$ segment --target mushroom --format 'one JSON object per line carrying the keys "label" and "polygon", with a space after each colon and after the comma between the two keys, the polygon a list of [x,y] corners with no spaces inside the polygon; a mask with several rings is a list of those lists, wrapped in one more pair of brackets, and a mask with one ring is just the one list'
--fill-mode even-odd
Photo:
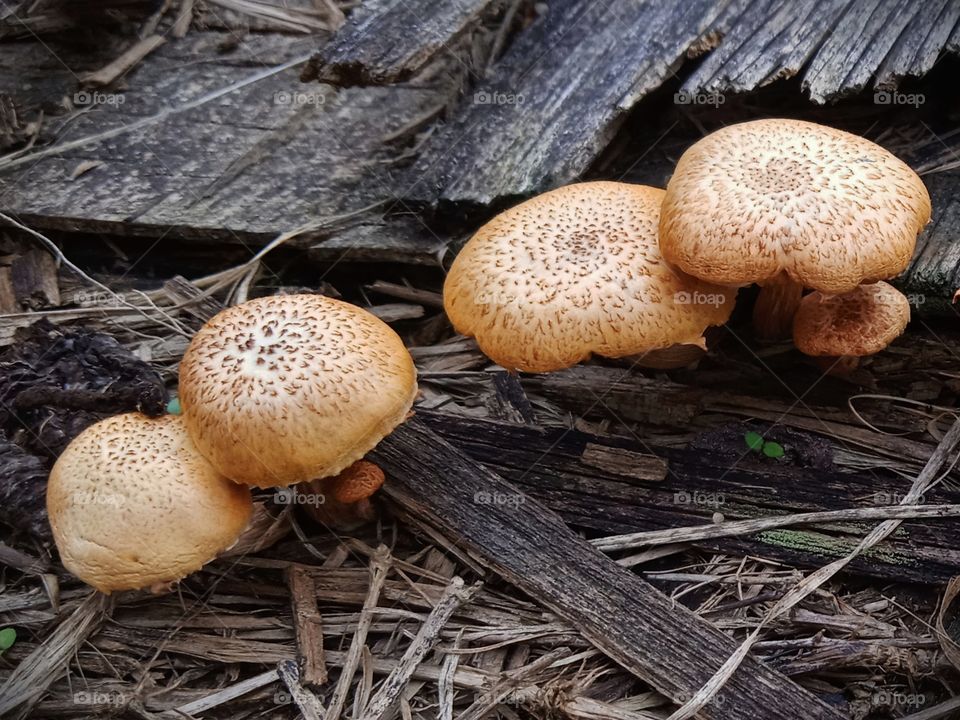
{"label": "mushroom", "polygon": [[302,483],[300,487],[309,500],[322,500],[303,503],[309,515],[322,524],[341,530],[350,530],[375,518],[375,511],[369,499],[385,483],[385,477],[381,468],[375,464],[361,459],[347,468],[335,477]]}
{"label": "mushroom", "polygon": [[59,456],[49,476],[46,501],[53,535],[64,566],[83,581],[105,593],[122,590],[148,588],[157,592],[195,571],[237,541],[251,515],[252,503],[249,489],[231,482],[215,471],[194,446],[180,417],[171,415],[154,418],[132,413],[107,418],[82,431]]}
{"label": "mushroom", "polygon": [[931,217],[930,197],[922,181],[907,165],[881,147],[861,137],[813,123],[783,119],[766,119],[731,125],[702,138],[683,154],[667,187],[660,222],[660,245],[664,258],[674,266],[704,281],[735,287],[758,283],[762,288],[753,312],[756,334],[769,340],[787,337],[805,287],[835,296],[854,291],[860,284],[894,277],[908,266],[919,233]]}
{"label": "mushroom", "polygon": [[496,216],[476,232],[455,259],[444,283],[444,307],[456,331],[475,338],[483,353],[510,371],[546,372],[571,367],[595,354],[611,358],[622,358],[683,345],[705,348],[704,333],[709,326],[724,324],[732,311],[735,292],[677,274],[662,260],[656,239],[663,189],[612,182],[590,182],[562,187],[535,197]]}
{"label": "mushroom", "polygon": [[351,304],[319,295],[300,294],[258,298],[226,309],[207,322],[193,338],[180,365],[179,395],[185,421],[196,445],[218,471],[237,482],[259,487],[284,486],[338,474],[361,458],[408,416],[417,391],[414,363],[398,335],[377,317]]}
{"label": "mushroom", "polygon": [[827,296],[819,292],[810,293],[803,298],[793,321],[794,343],[801,352],[813,357],[819,366],[828,373],[836,375],[848,374],[858,366],[861,357],[874,354],[884,349],[905,330],[910,318],[910,306],[907,298],[885,281],[860,286],[851,293],[835,296]]}

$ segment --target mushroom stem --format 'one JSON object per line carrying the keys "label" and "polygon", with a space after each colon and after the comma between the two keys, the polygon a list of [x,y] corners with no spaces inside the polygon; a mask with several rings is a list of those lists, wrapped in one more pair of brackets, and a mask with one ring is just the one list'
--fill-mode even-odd
{"label": "mushroom stem", "polygon": [[793,318],[800,304],[804,287],[792,280],[787,273],[782,272],[763,284],[753,310],[753,325],[756,337],[762,340],[774,341],[789,338],[791,334]]}
{"label": "mushroom stem", "polygon": [[818,368],[828,375],[836,377],[847,377],[860,366],[860,356],[845,355],[843,356],[814,356],[810,358]]}
{"label": "mushroom stem", "polygon": [[676,369],[691,366],[702,358],[706,353],[705,349],[699,346],[690,344],[677,344],[666,348],[650,351],[629,357],[628,359],[631,363],[640,367],[655,369]]}

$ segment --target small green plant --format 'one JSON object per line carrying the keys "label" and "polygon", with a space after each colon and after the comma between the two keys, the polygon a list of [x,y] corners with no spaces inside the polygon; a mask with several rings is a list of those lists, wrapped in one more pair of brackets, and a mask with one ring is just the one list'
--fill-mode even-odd
{"label": "small green plant", "polygon": [[760,452],[767,457],[776,459],[785,456],[784,448],[778,443],[766,440],[758,433],[754,431],[749,431],[744,436],[747,447],[754,452]]}
{"label": "small green plant", "polygon": [[0,654],[11,648],[17,640],[17,634],[14,628],[7,627],[0,630]]}

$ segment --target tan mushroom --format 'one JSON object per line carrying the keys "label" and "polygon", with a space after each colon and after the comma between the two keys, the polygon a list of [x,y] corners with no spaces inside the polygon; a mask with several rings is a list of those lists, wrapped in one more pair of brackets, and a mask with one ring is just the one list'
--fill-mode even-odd
{"label": "tan mushroom", "polygon": [[350,530],[376,517],[374,507],[370,500],[371,496],[384,485],[385,479],[382,469],[373,463],[361,459],[334,477],[303,483],[299,487],[307,501],[303,503],[304,508],[313,519],[325,525],[342,530]]}
{"label": "tan mushroom", "polygon": [[378,318],[356,306],[323,296],[302,294],[259,298],[227,309],[215,316],[194,337],[180,365],[180,398],[186,424],[198,448],[219,471],[235,481],[258,487],[283,486],[336,475],[361,458],[407,417],[417,392],[415,364],[397,334]]}
{"label": "tan mushroom", "polygon": [[813,292],[804,297],[794,318],[793,329],[794,343],[800,351],[815,358],[819,366],[832,374],[847,374],[858,366],[860,358],[880,352],[904,332],[910,318],[910,306],[907,298],[888,283],[878,282],[860,286],[851,293],[835,296],[826,296],[819,292]]}
{"label": "tan mushroom", "polygon": [[202,567],[237,540],[250,518],[252,504],[249,489],[233,483],[215,471],[194,446],[180,417],[169,415],[154,419],[138,414],[124,414],[101,421],[86,429],[70,443],[53,466],[47,488],[47,510],[61,561],[70,572],[102,592],[146,588],[159,590]]}
{"label": "tan mushroom", "polygon": [[619,358],[685,345],[703,348],[706,328],[726,322],[732,310],[735,292],[677,274],[662,260],[656,239],[663,190],[614,182],[592,182],[567,186],[539,195],[496,216],[469,240],[453,263],[444,285],[444,307],[457,332],[474,337],[485,355],[510,371],[546,372],[570,367],[595,355]]}
{"label": "tan mushroom", "polygon": [[909,167],[886,150],[861,137],[813,123],[782,119],[766,119],[731,125],[702,138],[683,154],[667,187],[660,223],[660,247],[668,263],[704,281],[735,287],[758,283],[763,286],[753,314],[757,334],[768,339],[787,337],[804,287],[828,294],[850,293],[863,283],[890,278],[905,270],[912,256],[917,236],[931,217],[930,197],[922,181]]}

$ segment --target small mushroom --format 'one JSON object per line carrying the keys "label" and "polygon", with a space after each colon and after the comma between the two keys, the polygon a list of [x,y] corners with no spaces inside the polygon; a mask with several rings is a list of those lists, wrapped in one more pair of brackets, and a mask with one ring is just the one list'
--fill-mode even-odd
{"label": "small mushroom", "polygon": [[102,592],[147,588],[159,591],[202,567],[237,540],[250,518],[252,507],[250,491],[218,474],[195,448],[180,417],[169,415],[153,418],[134,413],[107,418],[87,428],[70,443],[52,468],[47,488],[47,508],[53,534],[63,565],[73,574]]}
{"label": "small mushroom", "polygon": [[369,498],[384,485],[385,479],[382,469],[375,464],[361,459],[334,477],[316,480],[301,484],[301,491],[309,497],[322,498],[323,502],[308,502],[303,504],[310,516],[315,520],[331,527],[342,530],[350,530],[375,518],[375,509]]}
{"label": "small mushroom", "polygon": [[783,119],[766,119],[731,125],[706,136],[684,152],[667,187],[660,223],[660,248],[667,261],[690,275],[708,282],[735,287],[758,283],[762,288],[753,312],[756,334],[769,340],[787,337],[804,288],[834,295],[852,292],[862,283],[891,278],[907,268],[919,233],[931,217],[929,192],[915,172],[885,149],[861,137],[813,123]]}
{"label": "small mushroom", "polygon": [[910,318],[910,306],[907,298],[885,281],[860,286],[851,293],[835,296],[827,296],[817,291],[804,297],[794,318],[793,334],[796,347],[802,352],[812,357],[823,370],[835,375],[849,374],[858,366],[860,358],[882,351],[905,330]]}
{"label": "small mushroom", "polygon": [[620,359],[682,345],[705,348],[704,333],[707,327],[724,324],[732,311],[735,293],[674,272],[662,259],[656,238],[663,189],[612,182],[592,182],[565,186],[535,197],[496,216],[469,240],[454,261],[444,284],[444,307],[457,332],[473,337],[486,355],[509,371],[546,372],[570,367],[595,355]]}
{"label": "small mushroom", "polygon": [[237,482],[259,487],[282,486],[336,475],[360,459],[407,417],[417,392],[415,365],[398,335],[379,319],[355,305],[319,295],[298,294],[258,298],[222,311],[201,328],[191,342],[180,365],[179,395],[185,421],[195,444],[218,471]]}

